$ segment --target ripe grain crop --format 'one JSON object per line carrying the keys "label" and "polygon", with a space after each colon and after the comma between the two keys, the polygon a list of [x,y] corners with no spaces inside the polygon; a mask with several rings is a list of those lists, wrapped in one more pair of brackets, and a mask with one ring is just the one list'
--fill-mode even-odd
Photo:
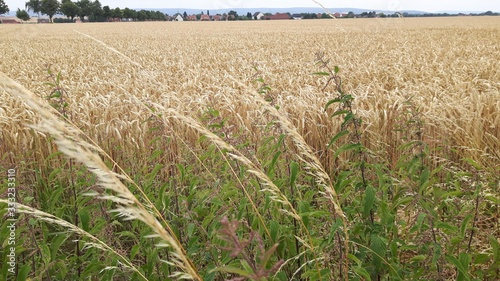
{"label": "ripe grain crop", "polygon": [[[125,148],[142,149],[147,141],[143,136],[146,131],[137,122],[143,111],[129,96],[162,103],[165,107],[174,108],[192,115],[203,111],[209,106],[215,106],[234,123],[234,128],[245,128],[245,138],[257,140],[260,133],[249,125],[267,124],[253,100],[229,77],[235,77],[252,88],[253,66],[257,67],[272,90],[273,101],[294,123],[307,142],[317,151],[323,151],[334,125],[321,109],[331,96],[318,91],[320,81],[310,74],[314,71],[314,52],[323,50],[342,68],[348,91],[356,95],[359,112],[367,124],[367,146],[390,159],[397,157],[395,149],[401,143],[391,126],[403,101],[411,97],[420,109],[425,120],[425,135],[432,147],[449,147],[455,158],[470,157],[486,165],[493,165],[499,157],[499,123],[498,22],[495,18],[447,19],[395,19],[326,21],[227,23],[158,23],[94,25],[1,26],[3,35],[1,68],[6,74],[40,95],[45,94],[44,84],[48,64],[63,72],[65,86],[70,92],[70,106],[83,126],[99,139],[114,137]],[[24,145],[17,145],[20,140],[4,134],[5,144],[14,144],[12,153],[19,155],[35,137],[28,135],[21,121],[31,119],[26,111],[3,92],[2,120],[12,135],[23,134]],[[140,64],[141,68],[80,33],[97,38]]]}
{"label": "ripe grain crop", "polygon": [[[0,81],[0,167],[21,166],[26,195],[35,201],[30,207],[44,211],[57,210],[58,200],[50,197],[49,186],[79,186],[79,195],[107,193],[99,188],[99,173],[94,177],[57,154],[58,148],[78,161],[70,143],[61,144],[56,128],[27,126],[50,118],[15,95],[7,80],[11,79],[45,100],[54,86],[48,85],[47,69],[59,74],[65,92],[63,105],[68,114],[63,120],[71,125],[63,135],[75,134],[70,138],[83,149],[87,140],[104,160],[87,169],[129,175],[124,187],[117,176],[112,186],[120,186],[119,194],[145,195],[132,203],[139,209],[120,209],[122,213],[153,214],[163,228],[151,229],[169,239],[174,252],[146,252],[135,260],[137,252],[126,261],[143,279],[171,276],[179,269],[193,278],[226,270],[225,266],[240,254],[252,270],[274,268],[279,281],[304,273],[303,278],[332,274],[337,280],[364,274],[361,259],[374,266],[365,273],[372,277],[388,275],[402,277],[406,269],[395,269],[408,264],[418,269],[426,259],[433,260],[426,278],[447,279],[461,274],[462,248],[478,247],[475,268],[494,273],[497,254],[486,257],[497,244],[490,238],[499,236],[498,177],[500,162],[500,20],[496,17],[459,17],[455,18],[411,18],[228,22],[166,22],[27,25],[0,25],[0,69],[8,78]],[[351,154],[336,155],[340,144],[326,145],[343,128],[342,119],[332,117],[333,109],[324,106],[338,95],[338,88],[323,88],[326,78],[318,77],[317,51],[323,53],[340,69],[343,91],[353,96],[353,113],[360,118],[364,160],[355,160]],[[64,218],[94,236],[104,236],[103,242],[120,254],[137,251],[133,245],[145,235],[140,227],[109,218],[117,223],[91,231],[82,210],[94,218],[115,206],[73,198],[77,215]],[[272,265],[252,265],[242,248],[229,257],[202,248],[221,241],[215,238],[217,223],[225,215],[233,215],[249,229],[257,244],[255,256],[266,247],[276,250]],[[410,242],[398,254],[386,253],[376,245],[388,246],[393,234]],[[450,248],[432,248],[433,259],[412,246],[417,243],[437,245],[452,240]],[[171,254],[175,257],[164,272],[161,266],[146,269],[152,255],[167,260]],[[368,185],[355,185],[354,170],[369,168]],[[372,232],[359,239],[362,225],[372,224],[377,232],[381,223],[389,235]],[[129,240],[117,243],[109,233],[118,233]],[[227,234],[233,225],[222,220]],[[482,222],[489,231],[476,232]],[[54,201],[56,205],[46,206],[45,199]],[[363,248],[375,256],[366,258]],[[229,276],[213,275],[216,281]],[[77,253],[76,266],[83,257]],[[63,198],[72,198],[61,190]]]}

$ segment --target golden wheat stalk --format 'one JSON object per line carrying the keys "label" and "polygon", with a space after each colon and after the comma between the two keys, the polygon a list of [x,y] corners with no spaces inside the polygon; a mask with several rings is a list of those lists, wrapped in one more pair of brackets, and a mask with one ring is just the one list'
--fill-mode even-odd
{"label": "golden wheat stalk", "polygon": [[344,252],[345,256],[344,265],[344,271],[347,275],[348,267],[348,262],[347,257],[349,253],[349,246],[348,221],[340,205],[337,193],[333,187],[331,178],[330,177],[323,168],[321,163],[303,137],[298,133],[296,128],[288,119],[266,100],[256,91],[231,76],[234,82],[244,89],[267,111],[278,120],[278,122],[285,132],[292,138],[293,142],[297,148],[300,155],[298,158],[305,164],[309,174],[313,176],[316,180],[316,183],[325,190],[327,196],[334,207],[335,213],[337,215],[341,218],[343,224],[344,242]]}
{"label": "golden wheat stalk", "polygon": [[[252,162],[231,145],[227,143],[197,122],[196,120],[181,114],[174,110],[170,109],[166,109],[158,103],[152,103],[158,108],[153,114],[158,118],[164,118],[156,113],[157,111],[169,113],[172,116],[181,121],[186,125],[194,129],[203,135],[204,135],[218,146],[232,152],[227,154],[247,167],[249,172],[261,180],[267,188],[262,191],[269,191],[273,196],[271,197],[274,201],[279,202],[289,207],[291,211],[283,211],[301,222],[310,242],[312,242],[312,239],[307,229],[291,203],[287,198],[265,173],[264,173]],[[141,68],[144,68],[139,64],[121,52],[99,40],[89,35],[76,31],[77,32],[99,43],[108,49],[124,58],[128,61]],[[269,236],[269,231],[259,211],[245,187],[241,185],[246,197],[250,200],[251,204],[267,234]],[[131,97],[146,108],[149,107],[143,102],[135,97]],[[305,245],[309,248],[314,249],[312,243],[309,245]]]}

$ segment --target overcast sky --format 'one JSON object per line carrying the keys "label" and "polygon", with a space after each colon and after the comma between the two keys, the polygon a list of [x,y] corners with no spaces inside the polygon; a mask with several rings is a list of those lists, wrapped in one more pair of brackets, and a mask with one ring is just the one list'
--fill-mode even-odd
{"label": "overcast sky", "polygon": [[[447,11],[489,11],[500,12],[500,0],[355,0],[317,0],[326,7],[331,8],[357,8],[381,10],[417,10],[430,12]],[[275,8],[298,7],[317,7],[318,5],[311,0],[254,0],[250,1],[246,0],[194,0],[172,1],[150,0],[100,0],[102,6],[108,5],[112,8],[117,7],[123,8],[127,7],[132,8],[183,8],[204,9],[254,8],[271,7]],[[27,0],[3,0],[12,12],[20,8],[24,9],[24,4]]]}

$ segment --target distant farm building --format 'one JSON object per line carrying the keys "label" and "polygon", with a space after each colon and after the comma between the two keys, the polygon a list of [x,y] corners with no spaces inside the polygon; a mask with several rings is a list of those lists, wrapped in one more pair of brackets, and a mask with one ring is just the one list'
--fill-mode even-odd
{"label": "distant farm building", "polygon": [[191,15],[187,17],[187,21],[197,21],[197,19],[196,15]]}
{"label": "distant farm building", "polygon": [[184,21],[184,17],[183,19],[182,15],[178,14],[174,17],[174,19],[172,20],[177,21]]}
{"label": "distant farm building", "polygon": [[292,17],[294,20],[299,20],[303,19],[302,15],[300,14],[293,14]]}
{"label": "distant farm building", "polygon": [[222,20],[222,16],[220,15],[213,15],[212,18],[213,21],[221,21]]}
{"label": "distant farm building", "polygon": [[19,24],[20,22],[15,19],[0,19],[0,23],[5,24]]}
{"label": "distant farm building", "polygon": [[200,20],[203,21],[210,21],[210,16],[209,15],[203,14],[202,16],[201,14]]}
{"label": "distant farm building", "polygon": [[264,19],[269,20],[288,20],[290,19],[290,15],[285,13],[276,13],[275,15],[265,16]]}
{"label": "distant farm building", "polygon": [[259,20],[263,19],[265,15],[264,14],[260,12],[257,12],[253,14],[253,19],[255,20]]}

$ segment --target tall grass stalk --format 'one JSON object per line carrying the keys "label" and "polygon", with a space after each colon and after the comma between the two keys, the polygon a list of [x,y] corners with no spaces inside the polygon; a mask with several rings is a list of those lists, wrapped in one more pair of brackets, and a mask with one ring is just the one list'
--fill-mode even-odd
{"label": "tall grass stalk", "polygon": [[41,118],[41,123],[37,125],[31,125],[31,127],[37,130],[51,135],[55,140],[55,142],[63,153],[88,167],[91,172],[98,178],[100,185],[104,188],[115,192],[115,195],[97,196],[102,199],[109,200],[117,204],[117,206],[113,211],[128,220],[140,220],[150,227],[153,232],[157,234],[151,237],[158,237],[165,242],[167,246],[172,248],[172,263],[185,273],[177,272],[173,274],[178,277],[202,280],[195,267],[185,253],[185,251],[176,238],[172,231],[167,231],[136,197],[130,191],[121,181],[124,177],[111,171],[96,152],[100,150],[96,147],[81,139],[77,129],[60,120],[54,113],[47,109],[43,102],[34,94],[17,83],[2,73],[0,73],[0,82],[3,88],[9,93],[20,98],[34,110],[38,113]]}
{"label": "tall grass stalk", "polygon": [[[93,235],[75,225],[50,214],[19,203],[16,203],[15,207],[18,212],[26,214],[31,216],[37,219],[60,227],[64,229],[69,233],[73,233],[86,238],[92,242],[85,242],[85,248],[96,248],[101,250],[110,252],[114,255],[120,258],[123,263],[131,270],[138,274],[143,280],[148,280],[142,273],[139,269],[136,268],[130,260],[123,255],[118,252],[112,247]],[[0,202],[7,204],[10,202],[4,199],[0,199]],[[50,279],[50,276],[47,277]]]}

